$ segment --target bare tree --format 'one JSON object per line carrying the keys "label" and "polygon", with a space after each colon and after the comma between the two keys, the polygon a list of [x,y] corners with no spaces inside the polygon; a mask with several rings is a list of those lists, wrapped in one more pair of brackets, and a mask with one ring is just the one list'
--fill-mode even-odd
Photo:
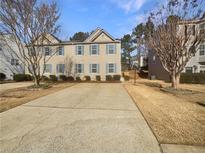
{"label": "bare tree", "polygon": [[[171,79],[173,88],[177,88],[179,84],[180,78],[180,74],[183,70],[190,58],[196,53],[198,46],[202,41],[205,37],[194,28],[196,27],[192,25],[190,26],[187,21],[191,21],[201,18],[204,11],[205,1],[201,0],[169,0],[167,5],[163,6],[157,11],[151,13],[151,17],[155,24],[155,29],[153,33],[149,38],[149,47],[154,50],[157,55],[161,61],[164,68],[169,72]],[[190,28],[194,32],[189,32]]]}
{"label": "bare tree", "polygon": [[72,57],[66,56],[64,60],[65,68],[65,73],[67,76],[71,76],[72,75],[72,71],[74,63]]}
{"label": "bare tree", "polygon": [[37,0],[1,0],[0,5],[0,22],[1,20],[0,28],[1,34],[4,33],[11,35],[12,39],[18,48],[18,53],[14,52],[15,56],[17,56],[25,65],[29,72],[33,75],[34,79],[35,85],[39,85],[41,77],[45,70],[44,66],[41,72],[41,65],[45,65],[45,64],[55,53],[53,52],[50,56],[46,56],[44,49],[44,44],[48,45],[52,43],[48,40],[48,35],[53,35],[57,33],[59,29],[57,22],[59,15],[56,2],[50,4],[42,3],[37,2]]}

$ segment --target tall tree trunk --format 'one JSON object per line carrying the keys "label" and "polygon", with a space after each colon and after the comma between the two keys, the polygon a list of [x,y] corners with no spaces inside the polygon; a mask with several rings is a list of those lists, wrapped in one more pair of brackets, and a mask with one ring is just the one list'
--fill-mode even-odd
{"label": "tall tree trunk", "polygon": [[172,83],[172,87],[175,89],[177,89],[179,85],[180,81],[180,74],[176,74],[174,72],[171,76],[172,81],[171,79]]}
{"label": "tall tree trunk", "polygon": [[40,85],[40,81],[38,77],[34,77],[34,83],[37,87],[38,86]]}

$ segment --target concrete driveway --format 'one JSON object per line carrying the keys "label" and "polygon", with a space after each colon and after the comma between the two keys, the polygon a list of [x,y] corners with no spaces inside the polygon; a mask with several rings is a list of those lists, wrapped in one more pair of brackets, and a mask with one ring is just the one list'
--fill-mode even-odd
{"label": "concrete driveway", "polygon": [[23,87],[29,86],[33,84],[33,82],[15,82],[13,83],[8,83],[0,84],[0,92],[2,92],[6,90],[11,89]]}
{"label": "concrete driveway", "polygon": [[137,108],[121,84],[116,83],[112,84],[106,83],[100,84],[96,83],[82,83],[47,96],[35,100],[28,103],[2,113],[1,114],[0,152],[161,152],[156,139]]}

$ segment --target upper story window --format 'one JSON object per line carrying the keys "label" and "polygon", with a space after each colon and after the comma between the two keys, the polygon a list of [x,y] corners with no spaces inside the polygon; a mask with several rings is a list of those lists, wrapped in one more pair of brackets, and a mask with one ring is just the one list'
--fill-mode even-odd
{"label": "upper story window", "polygon": [[11,65],[15,65],[15,66],[19,65],[19,60],[17,59],[12,58],[11,61]]}
{"label": "upper story window", "polygon": [[90,73],[99,73],[99,64],[90,64]]}
{"label": "upper story window", "polygon": [[199,25],[200,30],[205,30],[205,23],[203,23]]}
{"label": "upper story window", "polygon": [[106,53],[109,54],[115,54],[116,53],[115,49],[115,45],[113,44],[107,44],[106,47]]}
{"label": "upper story window", "polygon": [[97,44],[92,44],[90,47],[90,55],[99,55],[99,45]]}
{"label": "upper story window", "polygon": [[60,47],[57,47],[57,55],[64,55],[64,49],[61,45]]}
{"label": "upper story window", "polygon": [[65,65],[66,64],[57,64],[56,69],[57,73],[64,73]]}
{"label": "upper story window", "polygon": [[199,48],[199,54],[200,56],[204,56],[205,54],[205,44],[201,44]]}
{"label": "upper story window", "polygon": [[109,73],[116,73],[116,64],[114,63],[111,63],[107,64],[106,69],[108,74]]}
{"label": "upper story window", "polygon": [[44,65],[45,73],[51,73],[52,71],[52,64],[46,64]]}
{"label": "upper story window", "polygon": [[51,51],[49,47],[46,47],[44,48],[45,52],[45,56],[47,56],[51,55]]}
{"label": "upper story window", "polygon": [[76,48],[76,55],[84,55],[84,46],[82,45],[77,45]]}
{"label": "upper story window", "polygon": [[75,68],[76,73],[83,73],[84,71],[84,65],[82,64],[77,64],[76,63]]}

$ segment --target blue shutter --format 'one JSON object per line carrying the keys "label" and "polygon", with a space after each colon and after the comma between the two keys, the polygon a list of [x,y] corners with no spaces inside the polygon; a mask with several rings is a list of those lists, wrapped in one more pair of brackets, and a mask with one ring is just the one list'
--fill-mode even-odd
{"label": "blue shutter", "polygon": [[99,43],[97,46],[97,55],[99,55]]}
{"label": "blue shutter", "polygon": [[108,63],[106,63],[106,75],[108,72]]}
{"label": "blue shutter", "polygon": [[89,64],[89,73],[92,73],[92,64]]}
{"label": "blue shutter", "polygon": [[99,73],[99,64],[97,64],[97,73]]}
{"label": "blue shutter", "polygon": [[59,47],[56,47],[56,55],[59,55]]}
{"label": "blue shutter", "polygon": [[59,71],[59,64],[57,64],[56,67],[56,73],[60,72]]}
{"label": "blue shutter", "polygon": [[75,54],[78,55],[77,50],[77,44],[75,47]]}
{"label": "blue shutter", "polygon": [[50,64],[50,73],[52,73],[52,64]]}
{"label": "blue shutter", "polygon": [[62,46],[62,55],[64,55],[64,46]]}
{"label": "blue shutter", "polygon": [[77,68],[77,64],[75,64],[75,73],[78,73]]}
{"label": "blue shutter", "polygon": [[84,64],[81,64],[81,65],[82,72],[80,73],[84,73]]}
{"label": "blue shutter", "polygon": [[89,48],[89,53],[91,56],[91,51],[92,47],[91,46],[93,45],[90,45]]}
{"label": "blue shutter", "polygon": [[115,63],[114,65],[114,71],[116,74],[117,71],[117,67]]}
{"label": "blue shutter", "polygon": [[82,55],[84,55],[84,46],[82,44]]}
{"label": "blue shutter", "polygon": [[65,69],[65,64],[62,64],[62,66],[63,74],[65,71],[64,72]]}
{"label": "blue shutter", "polygon": [[106,54],[108,54],[108,44],[106,44]]}
{"label": "blue shutter", "polygon": [[117,52],[117,47],[115,43],[114,45],[114,54],[118,53]]}

